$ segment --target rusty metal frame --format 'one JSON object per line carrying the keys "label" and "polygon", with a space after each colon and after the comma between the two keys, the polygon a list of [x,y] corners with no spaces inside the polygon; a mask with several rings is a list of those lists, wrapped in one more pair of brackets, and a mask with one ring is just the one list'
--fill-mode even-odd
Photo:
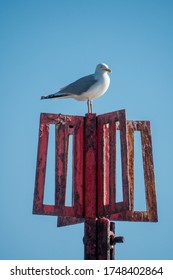
{"label": "rusty metal frame", "polygon": [[[40,116],[40,122],[39,137],[38,150],[35,187],[33,210],[33,213],[36,214],[51,215],[60,216],[77,217],[78,219],[83,217],[83,149],[84,141],[83,136],[84,122],[84,118],[82,117],[69,116],[60,114],[52,114],[42,113]],[[46,166],[49,132],[49,128],[50,124],[54,124],[56,129],[56,167],[55,186],[55,205],[47,205],[43,203],[45,182]],[[69,135],[73,135],[74,139],[73,152],[73,162],[75,162],[75,165],[73,165],[73,180],[72,184],[73,196],[73,202],[72,206],[66,206],[65,203],[66,190],[67,176],[68,154],[68,143]]]}
{"label": "rusty metal frame", "polygon": [[[98,198],[98,215],[103,217],[112,214],[126,211],[130,209],[130,191],[128,173],[129,168],[128,167],[127,136],[126,115],[125,110],[122,110],[106,114],[97,116],[97,126],[98,148]],[[121,150],[122,166],[122,185],[123,201],[119,202],[116,202],[116,139],[116,135],[117,125],[120,129]]]}
{"label": "rusty metal frame", "polygon": [[[152,149],[151,129],[149,121],[127,121],[128,141],[128,163],[129,173],[130,195],[130,201],[131,205],[130,206],[131,210],[126,212],[118,213],[110,215],[110,219],[116,221],[131,221],[154,222],[158,222],[157,211],[156,190],[155,186],[154,167]],[[144,173],[145,192],[146,204],[146,211],[135,211],[134,208],[134,135],[135,131],[140,131],[141,137],[142,149],[142,153]],[[118,126],[117,129],[121,129]]]}
{"label": "rusty metal frame", "polygon": [[[150,123],[149,121],[126,121],[125,109],[119,111],[97,116],[94,114],[87,114],[86,117],[50,114],[42,113],[40,117],[40,126],[38,152],[33,212],[35,214],[53,215],[58,216],[58,226],[68,225],[83,222],[85,218],[90,218],[108,216],[113,220],[124,221],[157,221],[157,209],[154,170]],[[134,211],[134,135],[135,131],[140,131],[141,136],[146,199],[147,211]],[[56,176],[55,205],[46,205],[43,203],[46,168],[46,162],[48,145],[49,131],[50,124],[54,124],[56,129]],[[68,144],[69,134],[74,136],[73,147],[73,182],[73,206],[65,206],[66,182],[68,158]],[[123,188],[123,202],[115,202],[116,192],[116,182],[115,178],[116,164],[116,130],[120,130],[121,141],[121,145]],[[93,212],[91,205],[91,198],[95,206],[97,200],[97,209]],[[85,202],[83,197],[84,187],[85,189]],[[97,198],[95,188],[97,184]],[[84,166],[88,166],[86,167],[84,173]]]}
{"label": "rusty metal frame", "polygon": [[[116,221],[132,221],[153,222],[157,222],[157,208],[152,147],[151,130],[149,121],[127,121],[125,110],[121,110],[97,116],[94,114],[88,114],[84,117],[80,116],[73,116],[58,114],[53,114],[41,113],[40,118],[40,124],[38,150],[33,210],[33,214],[50,215],[58,216],[58,227],[84,222],[84,242],[85,246],[84,253],[85,259],[114,259],[115,250],[114,246],[116,242],[122,242],[122,237],[115,237],[115,224],[109,220]],[[146,204],[146,211],[135,211],[134,206],[134,135],[135,131],[139,131],[141,136]],[[44,195],[47,157],[49,134],[49,128],[52,123],[55,127],[55,191],[54,204],[50,205],[44,204]],[[116,133],[118,129],[120,132],[120,140],[122,172],[122,191],[123,197],[122,201],[116,201]],[[72,165],[72,206],[67,206],[66,202],[69,138],[72,134],[73,138]]]}

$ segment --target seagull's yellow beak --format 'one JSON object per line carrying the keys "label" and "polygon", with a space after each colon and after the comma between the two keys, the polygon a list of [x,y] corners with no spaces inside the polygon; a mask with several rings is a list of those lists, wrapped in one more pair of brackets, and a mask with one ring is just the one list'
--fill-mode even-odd
{"label": "seagull's yellow beak", "polygon": [[109,68],[107,68],[106,71],[111,72],[113,71]]}

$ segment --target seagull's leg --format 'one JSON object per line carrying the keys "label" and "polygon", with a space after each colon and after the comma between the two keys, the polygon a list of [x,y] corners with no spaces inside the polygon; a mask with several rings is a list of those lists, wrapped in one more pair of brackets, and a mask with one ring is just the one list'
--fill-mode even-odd
{"label": "seagull's leg", "polygon": [[88,109],[88,113],[92,113],[92,100],[88,99],[87,102]]}
{"label": "seagull's leg", "polygon": [[88,113],[90,113],[90,100],[88,98],[87,103],[88,109]]}
{"label": "seagull's leg", "polygon": [[92,100],[90,100],[90,111],[92,114]]}

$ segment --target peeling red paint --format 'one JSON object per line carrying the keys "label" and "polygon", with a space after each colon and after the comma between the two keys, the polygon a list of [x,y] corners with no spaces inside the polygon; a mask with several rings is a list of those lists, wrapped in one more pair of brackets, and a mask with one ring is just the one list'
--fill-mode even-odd
{"label": "peeling red paint", "polygon": [[[115,248],[112,242],[118,240],[121,242],[122,238],[116,239],[115,234],[115,224],[111,221],[132,221],[153,222],[157,222],[157,208],[154,169],[150,123],[149,121],[127,121],[125,110],[122,110],[105,114],[98,116],[95,114],[88,114],[84,117],[80,116],[71,116],[59,114],[52,114],[42,113],[40,117],[40,124],[36,174],[34,198],[33,209],[33,214],[48,215],[59,216],[58,221],[58,227],[85,222],[84,252],[85,259],[114,259]],[[147,208],[146,211],[134,211],[134,135],[135,131],[140,131],[141,135],[146,201]],[[50,123],[55,125],[56,156],[55,163],[55,199],[53,205],[43,204],[46,172],[46,166]],[[120,129],[122,173],[122,188],[123,198],[121,202],[116,202],[116,131]],[[72,181],[72,206],[65,206],[67,185],[68,155],[69,138],[71,134],[73,136]]]}

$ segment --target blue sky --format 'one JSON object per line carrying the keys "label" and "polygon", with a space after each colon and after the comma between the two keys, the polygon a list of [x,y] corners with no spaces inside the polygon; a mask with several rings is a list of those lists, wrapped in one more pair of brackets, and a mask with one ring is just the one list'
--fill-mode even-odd
{"label": "blue sky", "polygon": [[[54,92],[59,88],[80,77],[94,72],[96,65],[101,62],[107,63],[112,70],[110,88],[104,96],[94,102],[94,111],[99,114],[126,108],[128,120],[151,120],[159,219],[159,223],[138,223],[116,222],[116,234],[125,236],[125,243],[116,245],[116,259],[173,259],[173,242],[172,238],[173,228],[173,189],[172,168],[173,164],[172,147],[173,130],[172,125],[173,91],[173,2],[168,0],[147,0],[143,1],[135,0],[80,1],[36,0],[10,0],[4,1],[0,0],[0,73],[1,81],[0,85],[1,107],[0,113],[1,123],[0,152],[1,156],[0,169],[0,221],[1,225],[0,236],[0,259],[83,259],[83,224],[61,228],[56,227],[56,217],[32,215],[32,210],[39,125],[39,116],[41,112],[58,113],[77,115],[86,115],[86,103],[70,100],[60,100],[55,102],[41,101],[39,96]],[[141,182],[142,172],[138,172],[136,181]],[[49,176],[51,185],[53,178]]]}

